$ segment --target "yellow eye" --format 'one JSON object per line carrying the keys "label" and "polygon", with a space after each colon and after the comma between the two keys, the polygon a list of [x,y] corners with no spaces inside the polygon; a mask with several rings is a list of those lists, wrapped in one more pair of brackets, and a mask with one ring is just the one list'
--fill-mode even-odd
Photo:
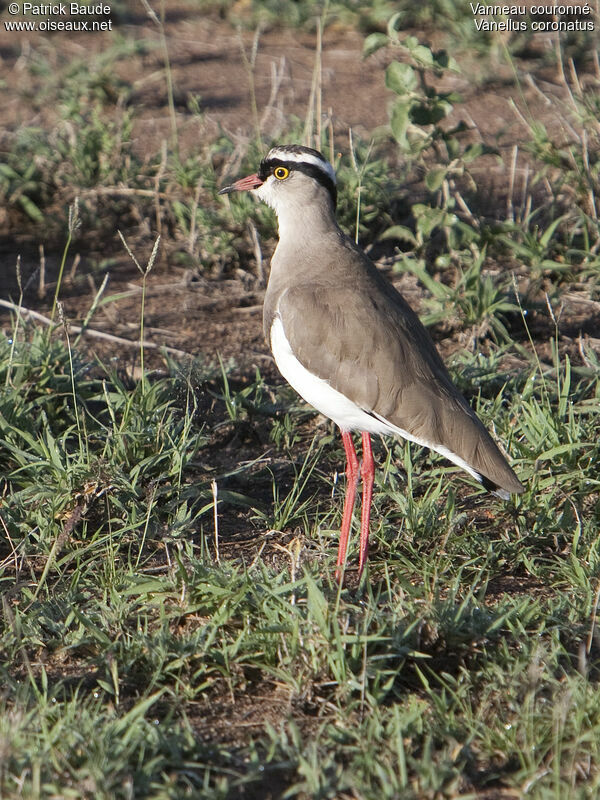
{"label": "yellow eye", "polygon": [[279,166],[274,169],[273,173],[277,180],[283,180],[287,178],[289,174],[289,169],[283,166]]}

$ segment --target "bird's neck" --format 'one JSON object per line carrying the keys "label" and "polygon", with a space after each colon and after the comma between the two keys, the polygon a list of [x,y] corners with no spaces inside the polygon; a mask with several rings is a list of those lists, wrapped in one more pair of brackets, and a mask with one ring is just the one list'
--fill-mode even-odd
{"label": "bird's neck", "polygon": [[277,214],[280,245],[288,246],[294,243],[301,247],[306,247],[328,233],[338,232],[339,228],[335,216],[335,212],[331,203],[315,205],[311,204],[286,203],[284,207],[274,208]]}

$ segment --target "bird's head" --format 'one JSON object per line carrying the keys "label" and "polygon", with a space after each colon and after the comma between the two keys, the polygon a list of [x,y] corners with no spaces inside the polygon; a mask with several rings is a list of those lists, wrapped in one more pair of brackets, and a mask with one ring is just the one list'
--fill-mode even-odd
{"label": "bird's head", "polygon": [[332,165],[316,149],[295,145],[274,146],[261,162],[258,172],[241,179],[221,190],[219,194],[248,190],[273,208],[279,217],[293,213],[316,203],[323,203],[324,207],[330,206],[333,211],[337,201],[336,178]]}

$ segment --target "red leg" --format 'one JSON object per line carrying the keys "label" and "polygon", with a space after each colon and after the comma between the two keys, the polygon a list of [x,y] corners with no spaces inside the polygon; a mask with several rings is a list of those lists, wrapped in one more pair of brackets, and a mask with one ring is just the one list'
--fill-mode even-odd
{"label": "red leg", "polygon": [[351,524],[359,473],[359,465],[351,434],[347,431],[341,431],[341,434],[346,457],[346,470],[347,482],[339,544],[336,573],[336,579],[340,581],[342,568],[345,563],[347,547]]}
{"label": "red leg", "polygon": [[375,469],[371,446],[370,433],[362,432],[362,465],[361,470],[363,482],[362,505],[361,526],[359,560],[359,579],[362,574],[367,560],[370,516]]}

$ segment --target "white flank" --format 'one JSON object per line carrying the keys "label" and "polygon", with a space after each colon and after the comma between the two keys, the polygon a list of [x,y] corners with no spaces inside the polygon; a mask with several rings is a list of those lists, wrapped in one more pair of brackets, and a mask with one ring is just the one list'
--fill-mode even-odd
{"label": "white flank", "polygon": [[483,477],[464,460],[444,446],[415,436],[389,422],[375,413],[369,414],[344,395],[336,390],[326,381],[314,375],[302,365],[293,353],[285,333],[281,318],[276,316],[271,328],[271,348],[278,368],[284,377],[303,399],[323,414],[334,421],[343,431],[358,430],[374,434],[395,435],[437,452],[466,471],[481,483]]}
{"label": "white flank", "polygon": [[344,395],[336,390],[326,381],[316,376],[304,367],[294,355],[284,331],[283,324],[280,317],[276,315],[271,330],[271,347],[277,366],[284,377],[303,399],[323,414],[331,419],[344,431],[359,430],[377,434],[389,433],[389,426],[368,414]]}
{"label": "white flank", "polygon": [[332,165],[327,161],[319,158],[309,153],[295,153],[276,147],[270,150],[266,159],[279,159],[283,161],[301,163],[308,163],[317,167],[331,178],[334,184],[336,184],[336,175]]}

